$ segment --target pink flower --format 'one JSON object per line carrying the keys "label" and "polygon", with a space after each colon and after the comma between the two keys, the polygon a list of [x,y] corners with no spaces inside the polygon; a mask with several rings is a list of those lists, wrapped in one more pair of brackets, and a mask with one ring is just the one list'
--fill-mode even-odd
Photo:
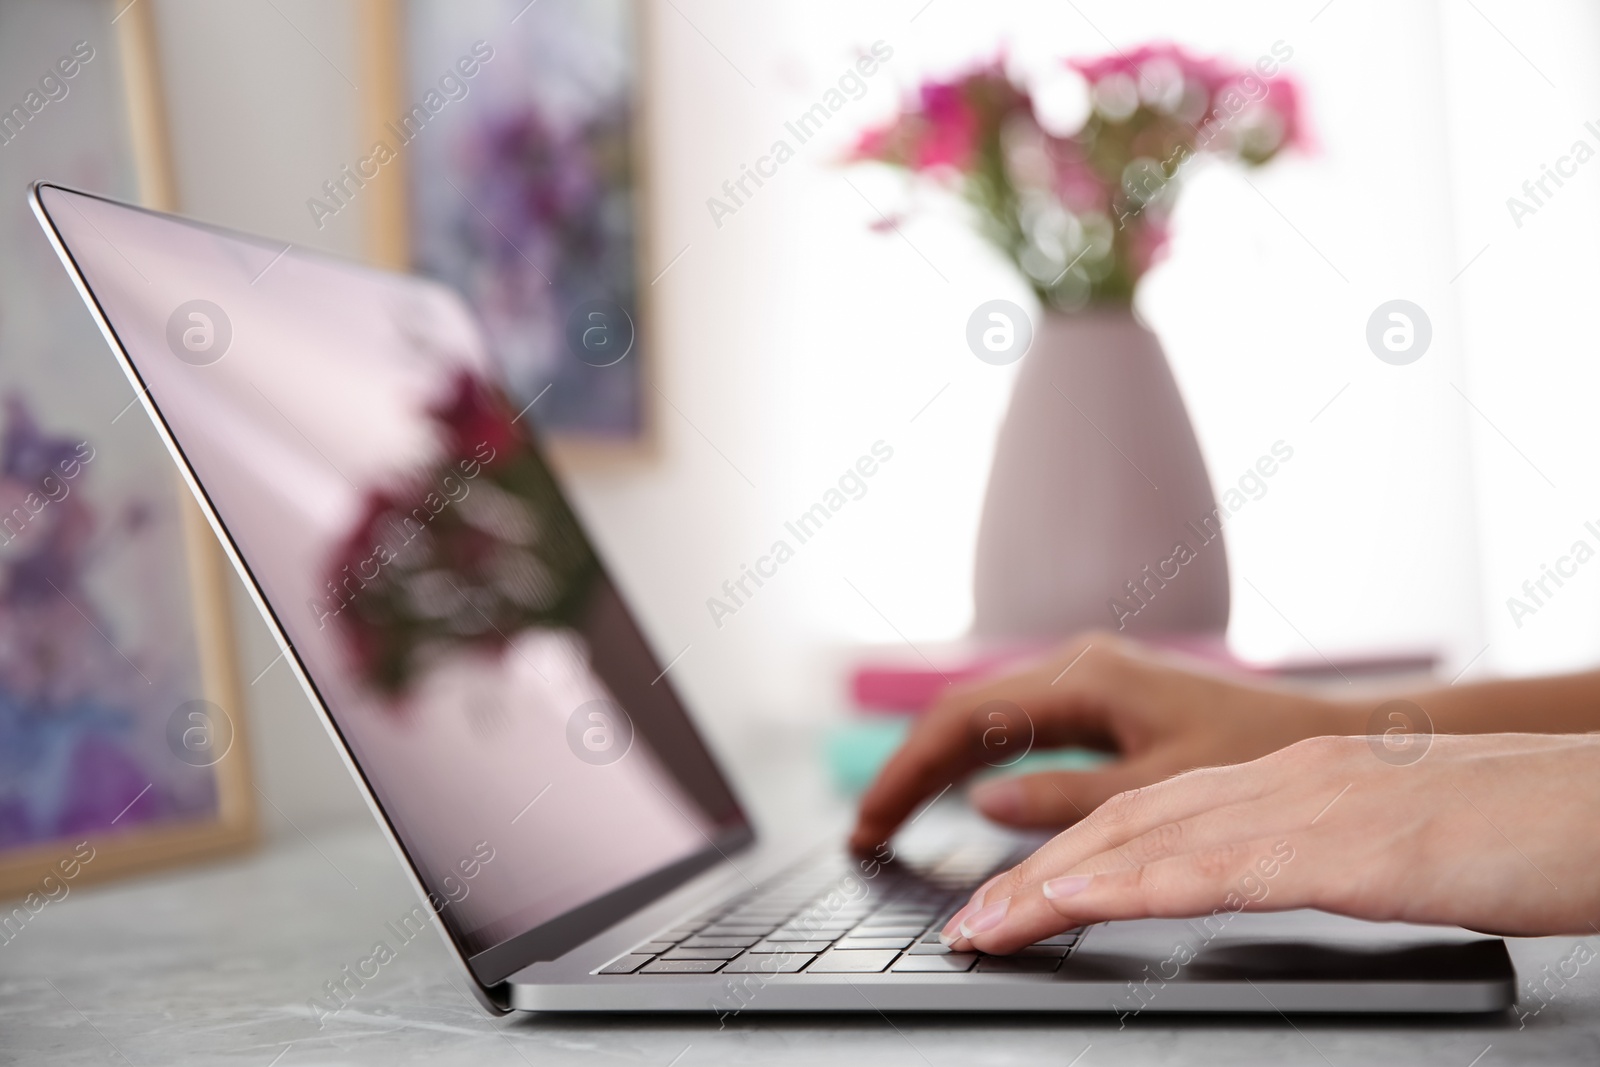
{"label": "pink flower", "polygon": [[977,130],[977,118],[966,97],[967,84],[963,83],[931,83],[923,86],[921,92],[921,114],[925,127],[916,147],[912,168],[920,170],[943,166],[963,171],[972,157]]}
{"label": "pink flower", "polygon": [[503,397],[493,386],[465,369],[454,374],[448,396],[431,406],[427,412],[444,428],[447,448],[455,455],[465,457],[479,454],[480,449],[488,449],[492,458],[484,462],[498,463],[514,453],[522,441],[513,416]]}
{"label": "pink flower", "polygon": [[1042,301],[1063,296],[1056,282],[1028,273],[1067,243],[1076,242],[1093,227],[1114,219],[1116,235],[1110,247],[1097,252],[1096,269],[1089,272],[1089,301],[1127,304],[1140,277],[1166,254],[1168,218],[1185,162],[1200,153],[1255,167],[1308,140],[1297,85],[1285,76],[1264,77],[1258,68],[1192,54],[1176,44],[1160,42],[1097,58],[1064,60],[1094,88],[1094,108],[1080,130],[1064,136],[1040,126],[1028,87],[1010,79],[1002,56],[951,80],[925,83],[891,124],[863,133],[849,158],[884,162],[917,173],[953,178],[984,221],[983,232],[1028,275]]}
{"label": "pink flower", "polygon": [[1281,146],[1287,148],[1310,149],[1312,140],[1304,120],[1300,102],[1301,90],[1295,81],[1287,77],[1281,76],[1265,80],[1267,91],[1263,101],[1264,106],[1276,116],[1282,126],[1283,132]]}
{"label": "pink flower", "polygon": [[1187,82],[1197,83],[1211,95],[1236,76],[1226,66],[1218,61],[1193,56],[1174,43],[1157,43],[1139,46],[1130,51],[1118,51],[1110,55],[1091,59],[1069,59],[1066,64],[1093,84],[1115,74],[1125,75],[1137,81],[1146,66],[1157,61],[1167,61],[1176,66]]}
{"label": "pink flower", "polygon": [[896,124],[866,130],[858,138],[854,147],[847,155],[846,159],[850,162],[883,160],[886,155],[891,136]]}
{"label": "pink flower", "polygon": [[1292,80],[1284,76],[1264,77],[1251,67],[1235,65],[1223,60],[1195,56],[1176,44],[1164,42],[1146,45],[1096,58],[1067,60],[1066,65],[1080,74],[1092,86],[1116,74],[1131,78],[1141,90],[1149,90],[1151,69],[1164,63],[1175,67],[1190,90],[1199,94],[1204,104],[1203,116],[1216,116],[1232,92],[1271,112],[1283,133],[1272,152],[1289,147],[1306,148],[1308,139],[1301,114],[1299,88]]}
{"label": "pink flower", "polygon": [[1002,122],[1015,112],[1033,113],[1031,98],[1009,81],[997,59],[949,81],[924,83],[912,104],[888,125],[864,132],[847,158],[851,161],[882,161],[920,172],[943,168],[963,173],[971,169],[984,137],[993,136]]}

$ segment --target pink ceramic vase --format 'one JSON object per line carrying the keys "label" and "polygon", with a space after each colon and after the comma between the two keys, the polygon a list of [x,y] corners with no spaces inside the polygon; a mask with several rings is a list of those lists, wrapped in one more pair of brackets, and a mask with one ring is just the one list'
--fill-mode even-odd
{"label": "pink ceramic vase", "polygon": [[998,439],[977,542],[974,634],[981,638],[1062,637],[1090,628],[1136,633],[1221,632],[1230,614],[1228,568],[1218,509],[1194,432],[1160,342],[1126,310],[1096,310],[1072,315],[1045,313],[1015,383],[1015,391]]}

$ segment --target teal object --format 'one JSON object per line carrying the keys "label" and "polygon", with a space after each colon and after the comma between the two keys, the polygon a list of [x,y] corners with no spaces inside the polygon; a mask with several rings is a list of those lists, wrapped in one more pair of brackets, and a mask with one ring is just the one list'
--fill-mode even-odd
{"label": "teal object", "polygon": [[[853,719],[830,727],[823,739],[824,759],[836,786],[847,795],[858,795],[865,790],[891,755],[903,742],[916,716],[875,716],[869,719]],[[1079,747],[1032,752],[1011,766],[985,770],[975,777],[987,778],[1054,770],[1086,771],[1096,769],[1115,757]]]}
{"label": "teal object", "polygon": [[909,731],[913,716],[876,716],[871,719],[854,719],[835,725],[826,732],[823,742],[825,762],[836,786],[847,795],[858,795],[864,791],[893,752],[898,749]]}

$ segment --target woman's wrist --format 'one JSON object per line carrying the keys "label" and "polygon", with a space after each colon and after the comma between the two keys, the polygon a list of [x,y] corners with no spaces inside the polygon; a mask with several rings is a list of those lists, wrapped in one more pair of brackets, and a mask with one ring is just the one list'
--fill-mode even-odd
{"label": "woman's wrist", "polygon": [[1243,714],[1222,717],[1222,721],[1231,721],[1232,729],[1222,731],[1233,739],[1224,743],[1236,746],[1228,762],[1240,762],[1266,755],[1300,741],[1322,736],[1364,734],[1371,707],[1361,707],[1355,703],[1282,687],[1250,687],[1243,691],[1236,685],[1220,699],[1223,707],[1230,706]]}

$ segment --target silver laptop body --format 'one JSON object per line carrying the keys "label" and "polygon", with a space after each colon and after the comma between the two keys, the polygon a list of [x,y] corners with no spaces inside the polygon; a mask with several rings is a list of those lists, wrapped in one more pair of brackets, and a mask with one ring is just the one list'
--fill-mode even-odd
{"label": "silver laptop body", "polygon": [[487,1011],[696,1011],[721,1022],[744,1011],[937,1011],[1236,1012],[1498,1012],[1515,1002],[1515,976],[1502,940],[1460,930],[1372,924],[1312,913],[1221,912],[1195,919],[1112,923],[1064,933],[1012,957],[958,956],[937,943],[936,931],[977,882],[1036,842],[983,829],[963,815],[937,810],[871,857],[848,857],[829,839],[813,845],[759,839],[541,456],[535,405],[506,396],[471,313],[456,295],[433,282],[364,267],[42,182],[31,206],[382,826],[422,902],[415,914],[436,925]]}

